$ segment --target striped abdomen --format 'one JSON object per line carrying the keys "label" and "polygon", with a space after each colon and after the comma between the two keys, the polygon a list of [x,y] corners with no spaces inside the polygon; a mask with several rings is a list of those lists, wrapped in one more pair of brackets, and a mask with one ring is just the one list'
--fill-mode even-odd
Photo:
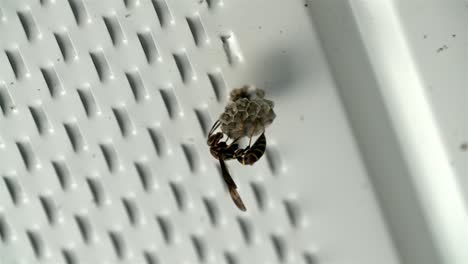
{"label": "striped abdomen", "polygon": [[264,153],[266,149],[266,138],[263,132],[256,141],[250,148],[246,148],[243,153],[243,154],[238,156],[237,158],[239,162],[245,165],[251,165],[260,159]]}

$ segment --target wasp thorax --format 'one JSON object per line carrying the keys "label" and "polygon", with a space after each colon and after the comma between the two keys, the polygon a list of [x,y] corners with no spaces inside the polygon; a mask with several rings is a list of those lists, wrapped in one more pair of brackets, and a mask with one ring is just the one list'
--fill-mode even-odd
{"label": "wasp thorax", "polygon": [[270,100],[264,99],[265,92],[260,89],[253,89],[253,92],[248,89],[252,87],[244,86],[244,87],[233,90],[230,95],[230,101],[225,108],[219,119],[221,123],[221,130],[229,137],[234,139],[246,136],[249,137],[258,135],[263,132],[266,127],[272,123],[276,116],[273,109],[275,104]]}

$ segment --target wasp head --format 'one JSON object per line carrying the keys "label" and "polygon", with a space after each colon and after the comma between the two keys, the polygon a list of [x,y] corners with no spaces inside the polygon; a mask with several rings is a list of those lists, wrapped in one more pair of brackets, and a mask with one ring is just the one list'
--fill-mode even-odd
{"label": "wasp head", "polygon": [[224,137],[223,133],[219,132],[214,134],[213,134],[209,136],[207,140],[207,144],[210,146],[214,146],[218,144],[220,140]]}

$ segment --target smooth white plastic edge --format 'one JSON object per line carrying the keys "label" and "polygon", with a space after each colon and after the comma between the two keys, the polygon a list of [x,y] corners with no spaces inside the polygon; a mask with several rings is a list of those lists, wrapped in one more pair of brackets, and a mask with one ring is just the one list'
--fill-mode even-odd
{"label": "smooth white plastic edge", "polygon": [[380,86],[382,94],[406,161],[426,218],[428,220],[433,239],[444,263],[463,264],[468,263],[468,218],[461,190],[454,170],[450,165],[449,156],[445,149],[438,125],[436,121],[413,59],[407,41],[404,36],[401,24],[392,1],[368,1],[364,0],[352,2],[351,6],[360,30],[371,63]]}

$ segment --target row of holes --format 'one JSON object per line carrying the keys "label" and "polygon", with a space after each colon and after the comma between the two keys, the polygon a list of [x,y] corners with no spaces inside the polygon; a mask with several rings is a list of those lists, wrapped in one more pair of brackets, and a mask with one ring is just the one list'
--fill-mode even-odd
{"label": "row of holes", "polygon": [[[161,27],[164,28],[174,23],[174,18],[166,1],[162,0],[152,0],[153,7],[160,23]],[[18,12],[18,16],[28,39],[30,41],[38,37],[40,34],[39,30],[30,11],[26,12]],[[108,30],[114,45],[120,44],[124,38],[122,29],[116,17],[105,17],[104,20],[107,30]],[[77,25],[81,25],[86,21],[90,19],[90,16],[84,3],[82,0],[68,0],[69,4],[75,19]],[[194,37],[195,43],[198,45],[202,44],[203,40],[207,41],[206,33],[200,20],[199,16],[187,18],[187,22]],[[206,0],[208,7],[211,8],[222,5],[222,0]],[[138,0],[123,0],[126,7],[131,8],[137,6]],[[49,0],[41,0],[41,5],[46,6],[54,1]]]}
{"label": "row of holes", "polygon": [[[34,153],[29,141],[17,142],[17,146],[24,163],[27,170],[31,170],[40,164],[38,159]],[[109,171],[112,173],[116,172],[121,166],[121,162],[113,145],[108,144],[100,144],[100,148]],[[68,190],[71,183],[71,178],[69,170],[63,161],[53,161],[52,164],[63,190]],[[182,144],[182,149],[184,153],[190,169],[192,173],[196,173],[200,167],[200,158],[194,146],[187,144]],[[156,152],[157,156],[164,156],[167,151],[166,142],[159,130],[149,127],[148,132]],[[72,123],[70,124],[65,124],[65,129],[70,139],[73,149],[77,151],[85,145],[84,140],[76,124]],[[142,163],[137,162],[135,165],[136,170],[141,180],[144,189],[148,191],[153,183],[150,170]],[[266,203],[265,189],[260,185],[252,182],[252,189],[258,205],[261,210],[265,209]],[[17,197],[13,192],[12,197]],[[12,187],[12,191],[16,189]]]}
{"label": "row of holes", "polygon": [[[64,127],[72,147],[75,152],[79,152],[85,148],[86,143],[82,134],[76,122],[65,123]],[[119,127],[123,136],[126,137],[130,134],[134,133],[135,128],[125,108],[113,108],[113,112],[117,121]],[[30,107],[30,111],[39,133],[41,134],[52,130],[51,125],[43,109],[39,107]],[[17,145],[26,167],[30,171],[38,162],[33,152],[31,145],[27,142],[18,142]],[[109,144],[101,144],[100,147],[108,167],[111,172],[115,172],[119,164],[119,160],[116,152],[113,146]],[[192,144],[182,144],[182,149],[184,153],[191,171],[196,173],[200,166],[200,157]],[[158,156],[164,156],[167,151],[167,143],[159,130],[154,128],[148,128],[149,134]],[[208,126],[208,115],[204,112],[200,110],[196,110],[196,116],[200,122],[203,133],[206,134]],[[87,106],[85,109],[89,109]]]}
{"label": "row of holes", "polygon": [[[148,63],[152,63],[157,60],[161,60],[156,43],[150,32],[137,33],[137,35]],[[196,78],[193,68],[185,52],[173,54],[173,56],[177,67],[184,83],[187,83]],[[60,33],[55,32],[54,35],[65,62],[68,62],[78,55],[69,36],[66,32]],[[104,82],[108,80],[112,77],[112,72],[104,55],[102,52],[91,52],[90,54],[100,80]],[[7,50],[6,54],[16,78],[21,80],[28,72],[25,63],[18,50]],[[235,48],[236,43],[234,36],[231,34],[221,36],[221,40],[229,63],[233,64],[236,58],[241,56]],[[116,19],[110,18],[104,18],[104,21],[110,35],[112,42],[116,45],[124,41],[122,29]],[[195,18],[187,18],[188,24],[196,43],[205,43],[207,38],[199,17]],[[52,96],[56,96],[59,85],[58,76],[49,69],[42,69],[43,73],[50,90]]]}
{"label": "row of holes", "polygon": [[[8,177],[4,176],[3,179],[7,190],[12,200],[13,204],[18,205],[25,195],[20,185],[14,177]],[[93,197],[93,201],[98,207],[104,204],[106,197],[103,184],[96,178],[87,178],[88,186]],[[298,206],[295,201],[287,200],[283,202],[285,208],[285,212],[288,217],[290,224],[296,229],[299,225],[302,217]],[[137,206],[136,202],[129,198],[125,198],[121,201],[131,224],[136,225],[140,222],[141,214]],[[178,209],[182,211],[186,209],[187,201],[187,193],[180,184],[171,181],[170,186]],[[44,196],[39,196],[40,200],[47,218],[50,224],[55,224],[57,220],[58,215],[54,201],[50,197]],[[214,200],[203,197],[203,202],[212,226],[218,226],[220,217],[220,211]],[[71,181],[68,170],[60,163],[54,163],[54,168],[60,175],[59,180],[62,186],[69,186]],[[251,186],[256,198],[258,208],[262,211],[266,198],[264,191],[260,192],[257,190],[264,188],[257,184],[252,182]],[[137,163],[136,165],[139,172],[143,187],[146,190],[151,189],[154,184],[154,179],[149,177],[147,172],[142,173],[143,168]],[[239,224],[247,242],[251,241],[248,235],[252,233],[250,226],[245,220],[240,219]]]}
{"label": "row of holes", "polygon": [[[18,81],[24,78],[30,73],[19,50],[15,49],[13,50],[6,50],[5,53],[9,62],[15,77]],[[109,64],[102,51],[90,52],[91,59],[94,65],[100,81],[105,82],[109,80],[113,77],[113,73],[110,68]],[[54,98],[61,93],[63,93],[63,88],[55,70],[52,67],[40,68],[52,97]],[[174,59],[182,79],[185,83],[196,78],[191,64],[185,52],[178,54],[174,54]],[[76,52],[68,35],[55,34],[59,48],[65,61],[67,61],[76,56]],[[153,62],[155,57],[158,57],[156,47],[153,40],[151,43],[152,37],[144,34],[140,34],[138,35],[148,62]]]}
{"label": "row of holes", "polygon": [[[174,20],[166,1],[162,0],[152,0],[153,6],[160,22],[161,26],[164,27],[171,24]],[[83,1],[81,0],[68,0],[69,4],[75,19],[77,25],[83,25],[86,21],[90,19],[89,13]],[[223,4],[223,0],[206,0],[208,7],[211,9],[217,6],[221,6]],[[123,0],[125,7],[129,9],[137,6],[139,1],[140,0]],[[56,1],[50,0],[40,0],[41,6],[48,6]],[[30,27],[27,25],[23,27]]]}
{"label": "row of holes", "polygon": [[[128,255],[128,250],[123,236],[120,232],[114,231],[109,231],[108,233],[110,241],[114,249],[116,256],[120,259],[125,259]],[[26,233],[33,251],[37,259],[42,259],[45,252],[45,244],[39,233],[29,230]],[[288,250],[285,239],[278,235],[271,235],[270,238],[272,245],[278,259],[282,264],[288,257]],[[204,262],[206,259],[208,247],[205,240],[199,236],[193,235],[190,238],[199,262]],[[85,242],[88,243],[90,239],[90,234],[87,234],[89,227],[89,220],[85,220],[77,216],[76,220]],[[166,219],[157,217],[156,220],[160,226],[164,238],[167,244],[171,242],[168,232],[169,232]],[[66,263],[78,263],[78,258],[70,249],[64,249],[62,253]],[[155,253],[146,250],[142,253],[147,263],[157,263],[158,259]],[[306,264],[314,264],[318,263],[316,256],[310,252],[304,252],[302,256]],[[227,263],[238,263],[238,260],[232,252],[225,252],[224,256]],[[0,224],[4,222],[1,217],[0,219]]]}
{"label": "row of holes", "polygon": [[[161,60],[155,40],[150,32],[137,33],[137,35],[145,55],[148,63],[152,63],[156,60]],[[66,32],[60,33],[56,32],[54,35],[65,62],[68,62],[78,55],[69,36]],[[122,28],[116,17],[103,17],[104,23],[110,36],[111,40],[114,45],[119,45],[124,42],[125,38]],[[202,24],[199,16],[187,18],[187,22],[195,42],[198,46],[208,42],[208,38]],[[183,81],[187,82],[195,78],[191,65],[185,53],[174,55],[175,60]],[[19,17],[27,36],[28,40],[35,39],[39,31],[35,25],[31,13],[18,13]],[[235,39],[232,34],[220,36],[223,44],[229,64],[233,64],[235,58],[240,56],[235,48]],[[25,73],[25,66],[18,52],[11,51],[7,51],[7,55],[14,72],[17,79],[20,79]],[[105,80],[103,74],[111,72],[106,70],[102,61],[99,68],[95,62],[98,73],[100,73],[100,79]],[[92,53],[93,62],[96,60],[101,60],[100,56]]]}
{"label": "row of holes", "polygon": [[[116,119],[123,136],[126,137],[133,133],[135,128],[125,107],[114,107],[112,110]],[[77,91],[87,116],[92,117],[96,115],[100,110],[97,105],[94,96],[89,88],[79,88]],[[44,110],[39,106],[30,106],[29,109],[40,135],[53,130]],[[166,106],[170,118],[175,118],[177,113],[181,111],[178,103],[172,89],[161,89],[160,91],[162,99]],[[0,86],[0,107],[4,115],[9,115],[15,108],[12,98],[4,86]],[[209,126],[209,116],[205,110],[195,109],[194,112],[201,126],[203,134],[206,134]],[[65,127],[70,138],[71,141],[74,136],[80,136],[79,133],[73,130],[78,130],[78,126],[75,124],[65,124]],[[129,81],[130,85],[135,93],[135,97],[139,99],[141,89],[135,87],[141,87],[134,84],[135,81],[131,76]],[[49,87],[58,87],[54,85],[51,85]],[[49,84],[50,79],[46,78]],[[55,90],[55,88],[50,91]]]}
{"label": "row of holes", "polygon": [[[68,136],[71,145],[74,151],[78,152],[84,149],[86,145],[84,138],[76,122],[64,123],[64,128]],[[39,164],[39,162],[33,151],[32,147],[28,141],[17,142],[17,146],[25,165],[29,171]],[[135,130],[135,129],[125,108],[114,108],[113,111],[122,134],[125,138]],[[44,133],[52,130],[51,125],[44,111],[39,107],[30,107],[30,111],[37,128],[40,134]],[[111,172],[115,172],[120,165],[116,150],[111,144],[101,144],[100,147],[105,159],[108,168]],[[191,172],[196,173],[200,167],[200,158],[193,144],[187,144],[183,143],[182,149],[188,163]],[[167,151],[167,144],[160,131],[154,128],[148,128],[149,135],[158,156],[164,156]],[[281,165],[279,155],[275,147],[271,147],[266,151],[267,162],[273,174],[277,174],[278,169]],[[208,129],[208,115],[203,110],[196,110],[195,112],[201,126],[203,133],[206,134]]]}

